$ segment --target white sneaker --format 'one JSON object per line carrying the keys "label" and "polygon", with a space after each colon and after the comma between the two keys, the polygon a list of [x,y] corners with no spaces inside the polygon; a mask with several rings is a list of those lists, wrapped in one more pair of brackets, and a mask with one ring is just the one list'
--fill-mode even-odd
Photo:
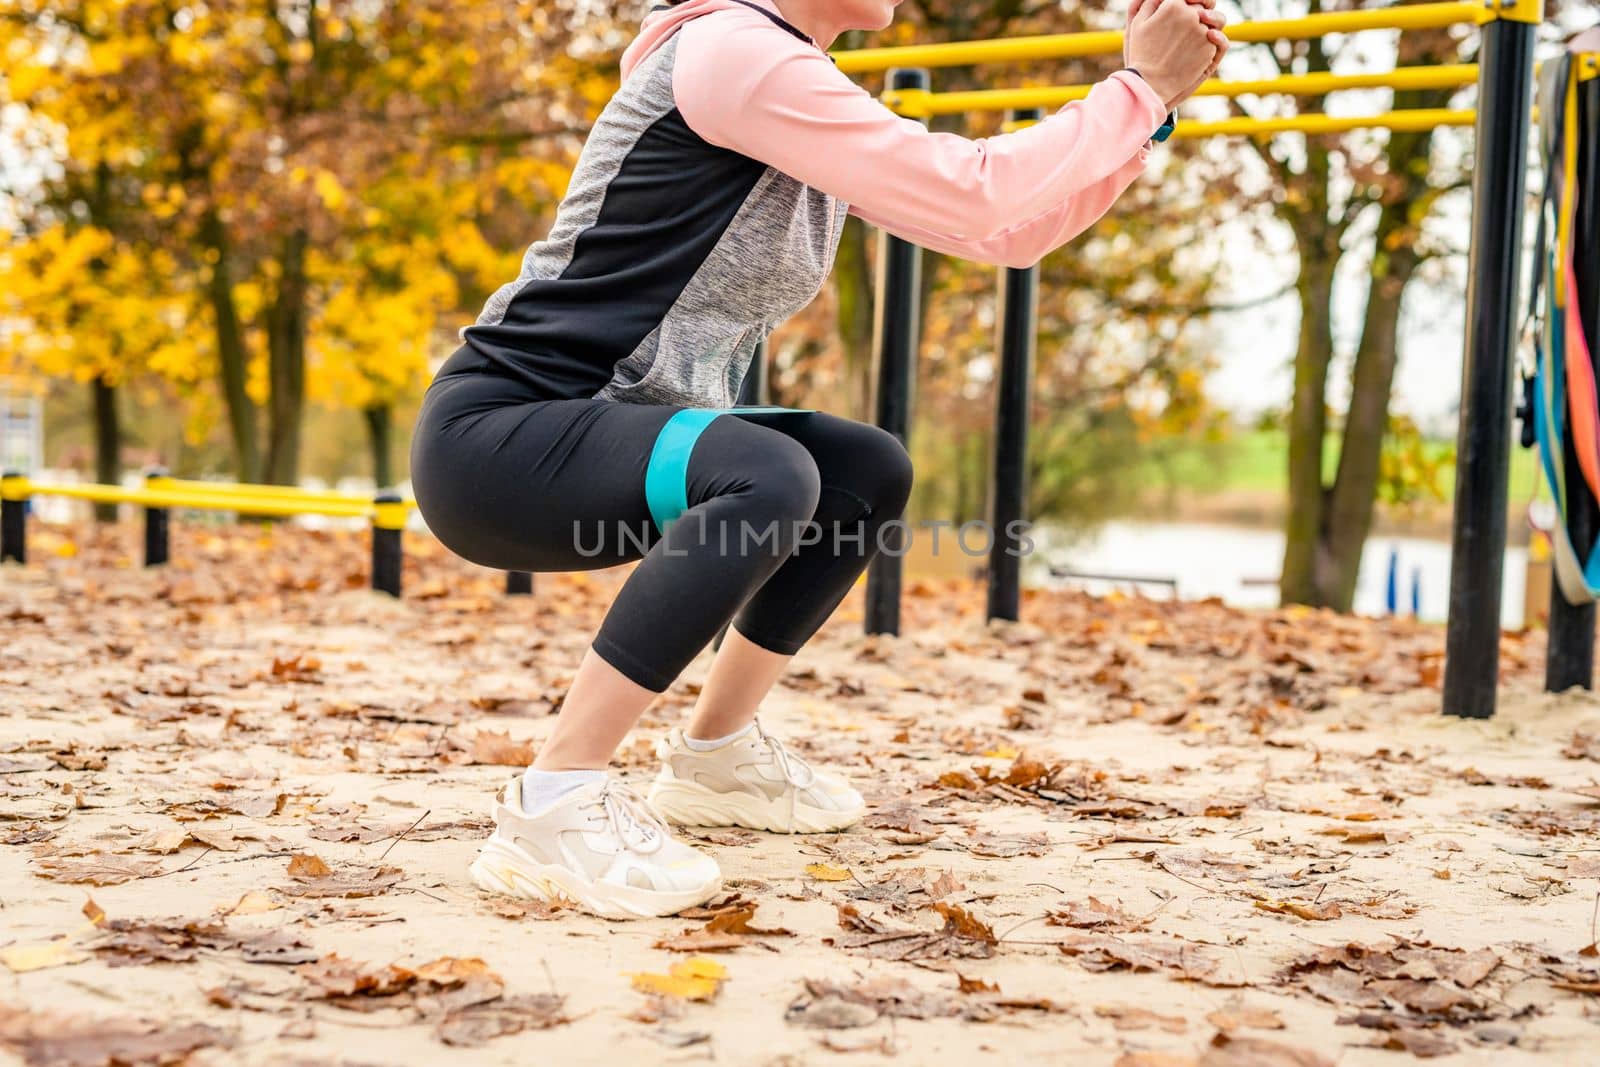
{"label": "white sneaker", "polygon": [[521,800],[521,777],[508,783],[495,807],[496,829],[469,868],[474,884],[486,891],[530,899],[567,900],[598,916],[611,919],[663,916],[703,903],[718,891],[722,879],[716,861],[677,840],[644,801],[620,782],[609,778],[572,791],[538,814],[525,814]]}
{"label": "white sneaker", "polygon": [[863,796],[838,776],[818,772],[755,724],[753,731],[716,749],[703,752],[689,748],[680,729],[675,728],[656,746],[663,765],[648,794],[649,803],[667,820],[684,826],[736,826],[783,833],[815,833],[840,831],[858,822],[865,810]]}

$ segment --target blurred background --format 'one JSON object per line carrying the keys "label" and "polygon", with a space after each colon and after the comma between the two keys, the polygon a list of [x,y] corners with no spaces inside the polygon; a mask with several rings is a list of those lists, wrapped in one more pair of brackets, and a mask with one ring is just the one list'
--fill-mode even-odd
{"label": "blurred background", "polygon": [[[404,484],[409,431],[423,388],[489,293],[515,276],[527,244],[546,233],[588,129],[616,85],[618,59],[648,5],[627,0],[540,0],[475,5],[429,0],[0,0],[0,222],[12,235],[0,259],[0,398],[5,466],[117,483],[158,464],[181,476],[357,488]],[[1260,604],[1296,602],[1379,613],[1398,574],[1402,605],[1444,617],[1471,168],[1471,130],[1431,131],[1170,142],[1106,220],[1043,263],[1031,460],[1031,511],[1041,528],[1032,579]],[[996,270],[927,253],[922,347],[911,447],[920,471],[912,518],[960,522],[985,515],[995,361]],[[772,401],[868,417],[877,236],[852,219],[828,289],[770,339]],[[1004,0],[905,0],[890,31],[841,39],[833,48],[1121,28],[1125,5]],[[1477,35],[1465,28],[1234,47],[1223,77],[1473,61]],[[1463,105],[1454,90],[1366,90],[1322,98],[1199,100],[1184,109],[1188,118]],[[1089,82],[1115,69],[1111,58],[936,71],[937,90]],[[1525,543],[1535,465],[1519,451],[1513,467],[1513,541]],[[1379,5],[1223,1],[1236,20]],[[1523,620],[1523,549],[1513,548],[1507,567],[1507,623]],[[936,127],[979,137],[998,132],[997,116],[937,119]],[[957,573],[982,560],[950,553],[917,566]]]}

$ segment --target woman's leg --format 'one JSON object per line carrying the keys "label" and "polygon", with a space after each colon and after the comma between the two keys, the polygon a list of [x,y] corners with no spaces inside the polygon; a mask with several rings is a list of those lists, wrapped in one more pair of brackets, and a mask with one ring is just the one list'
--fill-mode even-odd
{"label": "woman's leg", "polygon": [[865,800],[844,778],[816,770],[753,722],[757,707],[792,656],[832,612],[879,547],[879,534],[903,512],[911,481],[910,464],[900,443],[882,430],[823,415],[783,427],[808,450],[818,468],[821,490],[813,525],[798,548],[749,600],[734,620],[714,662],[687,730],[673,729],[659,747],[664,763],[650,791],[651,804],[665,817],[681,824],[734,825],[787,833],[835,832],[855,824],[865,811]]}
{"label": "woman's leg", "polygon": [[562,706],[555,730],[536,762],[540,770],[601,768],[654,695],[662,691],[792,554],[805,522],[818,512],[819,474],[808,448],[777,425],[805,424],[819,415],[778,415],[770,426],[727,415],[709,420],[667,476],[675,478],[683,509],[660,533],[645,489],[664,429],[678,410],[589,400],[505,404],[501,385],[482,378],[449,385],[424,408],[413,458],[413,481],[424,516],[445,545],[472,561],[506,570],[569,571],[640,560],[615,600]]}
{"label": "woman's leg", "polygon": [[[663,463],[658,445],[675,411],[593,401],[505,402],[506,384],[465,379],[430,392],[414,439],[413,482],[422,512],[442,541],[464,557],[491,567],[531,571],[589,569],[641,557],[601,628],[559,715],[555,736],[540,754],[541,765],[507,786],[495,811],[496,829],[470,867],[474,881],[486,890],[520,896],[572,899],[599,915],[668,915],[709,898],[721,882],[715,863],[672,837],[655,812],[599,769],[655,692],[664,689],[735,611],[790,556],[804,520],[817,510],[817,469],[804,448],[772,429],[718,417]],[[529,806],[523,787],[549,784],[548,778],[562,779],[541,802]]]}
{"label": "woman's leg", "polygon": [[804,447],[818,468],[821,491],[812,529],[803,543],[742,608],[729,629],[703,687],[686,731],[690,738],[711,739],[732,735],[752,722],[758,706],[796,652],[828,618],[879,549],[879,537],[886,524],[902,517],[912,481],[911,463],[900,441],[882,429],[819,413],[800,420],[773,423]]}

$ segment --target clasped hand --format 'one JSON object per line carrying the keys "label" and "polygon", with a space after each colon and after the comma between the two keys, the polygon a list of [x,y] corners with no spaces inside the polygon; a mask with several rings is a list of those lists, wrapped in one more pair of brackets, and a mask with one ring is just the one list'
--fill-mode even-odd
{"label": "clasped hand", "polygon": [[1162,98],[1169,110],[1190,97],[1217,69],[1230,44],[1223,32],[1227,17],[1214,9],[1216,0],[1132,0],[1125,34],[1124,63],[1135,69]]}

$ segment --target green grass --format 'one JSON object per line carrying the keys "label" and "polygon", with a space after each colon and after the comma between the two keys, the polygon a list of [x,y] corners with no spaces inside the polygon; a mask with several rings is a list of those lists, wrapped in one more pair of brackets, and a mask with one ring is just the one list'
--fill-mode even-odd
{"label": "green grass", "polygon": [[[1281,494],[1285,491],[1288,441],[1285,432],[1268,430],[1239,431],[1221,443],[1197,444],[1179,451],[1163,464],[1152,464],[1144,478],[1152,485],[1170,484],[1201,494],[1245,493]],[[1531,498],[1537,479],[1537,459],[1535,450],[1525,450],[1514,443],[1511,458],[1509,498],[1514,508]],[[1325,479],[1331,481],[1337,460],[1337,439],[1330,436],[1324,450]],[[1453,489],[1453,466],[1446,466],[1439,487],[1443,501],[1448,502]],[[1430,440],[1427,447],[1435,458],[1453,451],[1454,441]]]}

